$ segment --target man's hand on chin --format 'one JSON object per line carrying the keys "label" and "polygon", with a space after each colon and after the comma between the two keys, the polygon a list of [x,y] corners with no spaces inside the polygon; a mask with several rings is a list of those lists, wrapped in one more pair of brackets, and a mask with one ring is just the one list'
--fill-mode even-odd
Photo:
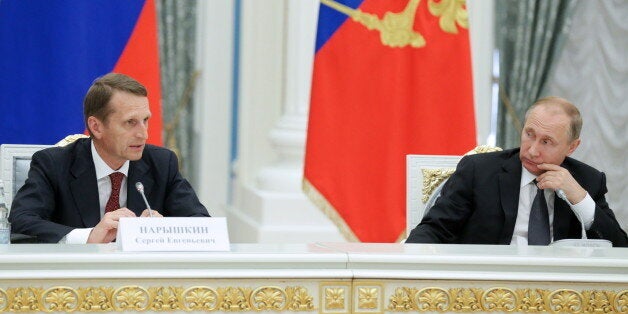
{"label": "man's hand on chin", "polygon": [[92,230],[88,238],[87,243],[109,243],[115,240],[117,231],[118,224],[121,217],[136,217],[135,213],[125,207],[105,214],[101,220]]}
{"label": "man's hand on chin", "polygon": [[554,190],[562,189],[571,204],[577,204],[585,198],[587,194],[586,190],[575,180],[568,170],[560,166],[546,163],[538,165],[539,169],[545,170],[545,172],[537,177],[538,187],[542,189],[550,188]]}

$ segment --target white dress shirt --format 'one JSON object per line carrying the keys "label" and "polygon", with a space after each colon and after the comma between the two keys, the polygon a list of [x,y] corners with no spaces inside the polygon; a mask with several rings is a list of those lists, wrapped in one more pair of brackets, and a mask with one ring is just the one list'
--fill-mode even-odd
{"label": "white dress shirt", "polygon": [[[121,184],[120,195],[119,194],[120,207],[126,207],[127,203],[127,180],[129,167],[129,163],[128,159],[118,170],[111,169],[100,156],[96,150],[93,141],[91,144],[91,150],[95,168],[98,188],[100,216],[102,218],[104,214],[105,208],[112,191],[111,181],[109,175],[114,172],[120,172],[124,174]],[[85,244],[91,232],[92,228],[78,228],[73,230],[60,240],[59,243],[76,244]]]}
{"label": "white dress shirt", "polygon": [[[518,245],[528,245],[528,231],[529,217],[532,203],[537,193],[537,188],[533,181],[537,177],[522,167],[522,174],[520,184],[520,191],[517,215],[513,235],[511,240],[511,244]],[[587,193],[584,199],[575,205],[567,202],[573,211],[577,213],[577,217],[583,220],[586,229],[588,230],[593,223],[595,211],[595,203],[588,193]],[[554,199],[555,191],[551,189],[544,189],[543,192],[548,206],[550,233],[553,242],[553,229],[554,207]]]}

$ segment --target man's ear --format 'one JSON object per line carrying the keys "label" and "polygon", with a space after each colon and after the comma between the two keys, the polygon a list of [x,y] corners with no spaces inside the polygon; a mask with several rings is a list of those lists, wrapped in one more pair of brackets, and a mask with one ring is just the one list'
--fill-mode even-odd
{"label": "man's ear", "polygon": [[569,145],[569,149],[567,155],[568,156],[572,154],[576,149],[579,145],[581,141],[579,138],[577,139],[572,141]]}
{"label": "man's ear", "polygon": [[103,127],[103,123],[99,119],[94,116],[89,116],[87,120],[87,123],[88,127],[92,134],[95,139],[99,139],[102,137]]}

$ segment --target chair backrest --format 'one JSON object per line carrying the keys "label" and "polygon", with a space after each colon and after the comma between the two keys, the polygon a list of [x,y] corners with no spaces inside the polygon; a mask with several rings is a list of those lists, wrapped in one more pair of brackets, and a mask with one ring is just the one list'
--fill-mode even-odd
{"label": "chair backrest", "polygon": [[[418,225],[440,195],[440,191],[448,178],[455,170],[457,164],[463,156],[441,155],[406,155],[406,235],[409,235],[411,230]],[[480,145],[464,155],[497,151],[503,150],[498,147]]]}
{"label": "chair backrest", "polygon": [[406,227],[406,234],[409,235],[411,230],[415,228],[422,219],[425,213],[430,208],[425,205],[430,204],[430,207],[440,193],[440,189],[444,183],[454,171],[457,164],[463,156],[427,155],[407,155],[406,158]]}
{"label": "chair backrest", "polygon": [[[39,150],[53,146],[53,145],[10,144],[2,144],[0,147],[0,180],[4,189],[4,193],[6,205],[10,210],[13,197],[24,184],[28,176],[32,155]],[[73,134],[65,137],[54,145],[61,147],[70,144],[80,138],[86,138],[89,136],[82,134]]]}
{"label": "chair backrest", "polygon": [[0,179],[3,183],[5,201],[9,209],[10,209],[13,197],[24,183],[28,175],[32,154],[40,150],[51,146],[49,145],[34,145],[12,144],[2,144],[0,147]]}

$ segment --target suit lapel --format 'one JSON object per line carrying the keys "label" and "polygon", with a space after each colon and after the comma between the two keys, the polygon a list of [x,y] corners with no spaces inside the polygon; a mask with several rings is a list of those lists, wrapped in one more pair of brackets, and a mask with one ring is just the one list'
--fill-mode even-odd
{"label": "suit lapel", "polygon": [[127,182],[127,207],[139,216],[146,207],[143,199],[140,193],[137,191],[135,186],[136,182],[141,182],[144,186],[144,191],[147,199],[150,199],[150,195],[154,184],[152,177],[148,175],[149,166],[142,159],[135,161],[131,161],[129,167],[129,174]]}
{"label": "suit lapel", "polygon": [[504,212],[504,225],[502,229],[502,233],[500,239],[500,244],[508,244],[511,242],[517,215],[519,198],[521,174],[521,164],[519,158],[519,154],[514,154],[508,158],[502,167],[503,172],[498,175],[499,187],[499,195],[502,208]]}
{"label": "suit lapel", "polygon": [[91,151],[91,140],[79,140],[80,142],[76,143],[76,156],[71,166],[70,171],[71,175],[70,190],[76,206],[83,222],[86,227],[94,227],[100,220],[100,208],[97,181]]}

